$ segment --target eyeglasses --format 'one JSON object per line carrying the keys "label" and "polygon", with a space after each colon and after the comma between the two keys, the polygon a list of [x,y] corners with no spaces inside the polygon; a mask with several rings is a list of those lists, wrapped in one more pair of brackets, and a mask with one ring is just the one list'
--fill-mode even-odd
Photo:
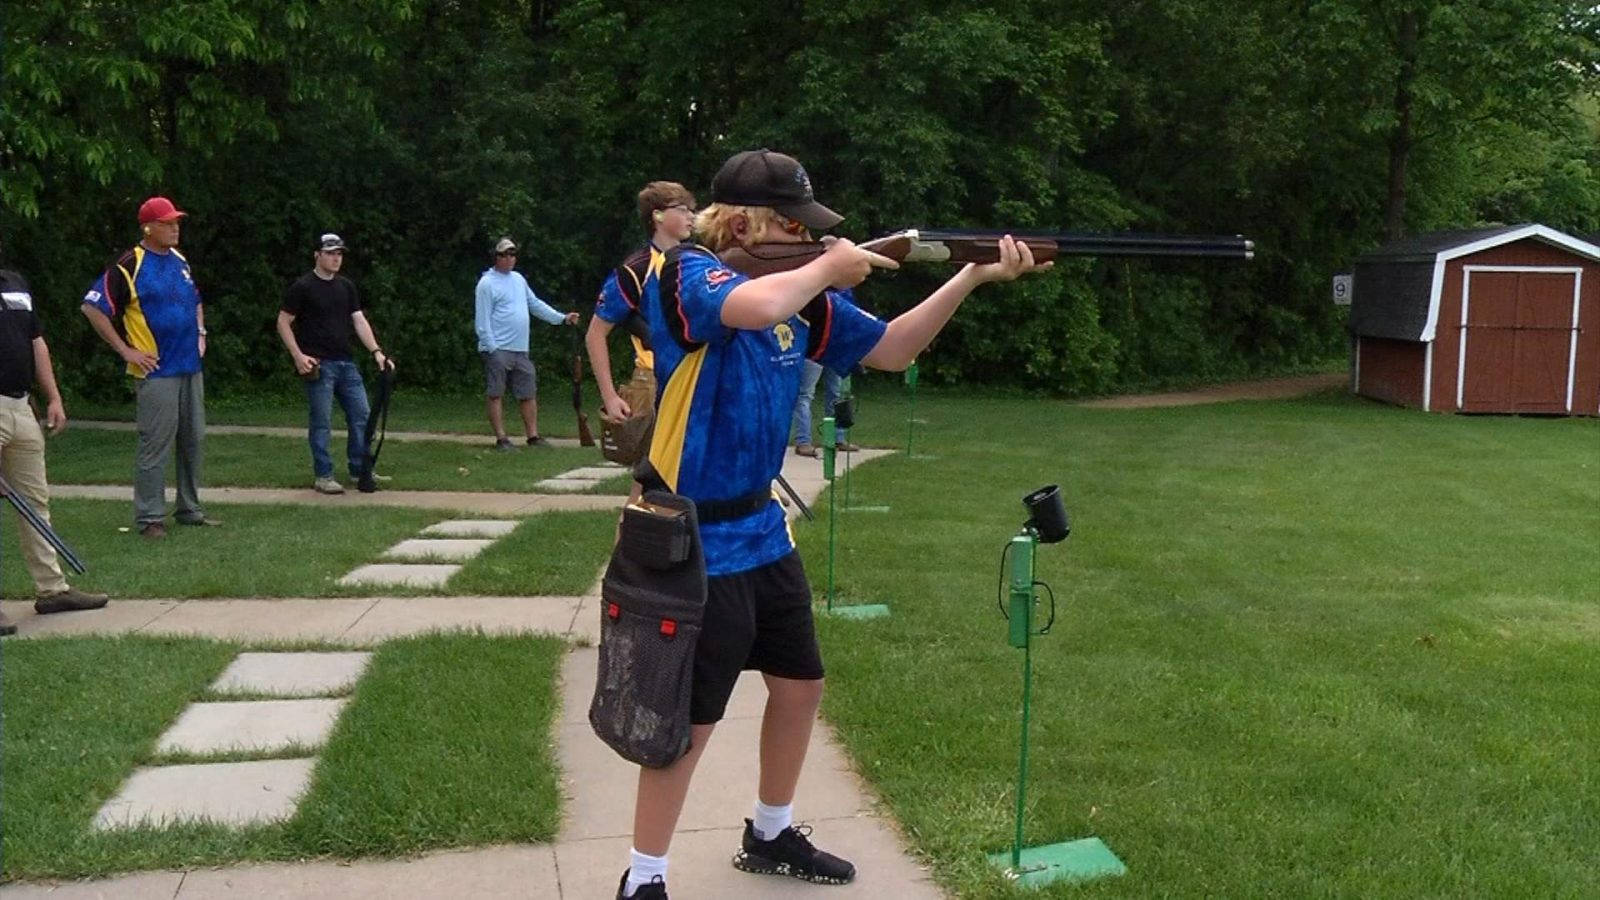
{"label": "eyeglasses", "polygon": [[803,223],[774,212],[773,214],[775,222],[780,229],[789,234],[797,236],[804,236],[808,233],[807,228]]}
{"label": "eyeglasses", "polygon": [[696,212],[693,208],[685,204],[679,203],[665,208],[668,210],[679,210],[691,216],[695,216]]}
{"label": "eyeglasses", "polygon": [[513,257],[517,256],[517,250],[498,251],[495,255],[501,258]]}

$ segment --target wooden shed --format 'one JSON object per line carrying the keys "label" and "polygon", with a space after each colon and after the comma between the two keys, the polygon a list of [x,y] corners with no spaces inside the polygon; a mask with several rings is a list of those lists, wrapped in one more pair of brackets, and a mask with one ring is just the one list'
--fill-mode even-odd
{"label": "wooden shed", "polygon": [[1600,416],[1600,245],[1536,224],[1420,234],[1400,239],[1361,256],[1354,264],[1350,319],[1353,342],[1353,388],[1357,394],[1426,411]]}

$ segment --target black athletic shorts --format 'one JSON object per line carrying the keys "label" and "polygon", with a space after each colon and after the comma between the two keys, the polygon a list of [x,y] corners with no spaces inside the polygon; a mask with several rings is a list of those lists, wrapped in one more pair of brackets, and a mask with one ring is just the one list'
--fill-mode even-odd
{"label": "black athletic shorts", "polygon": [[798,552],[794,551],[780,560],[752,570],[708,579],[707,603],[694,664],[691,715],[693,724],[709,724],[720,721],[742,670],[756,670],[779,677],[802,680],[822,679],[824,671],[812,616],[812,596]]}

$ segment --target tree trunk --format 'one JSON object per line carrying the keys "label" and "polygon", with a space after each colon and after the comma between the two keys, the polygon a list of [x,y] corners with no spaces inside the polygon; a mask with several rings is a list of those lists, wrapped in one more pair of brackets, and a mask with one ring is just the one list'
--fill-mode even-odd
{"label": "tree trunk", "polygon": [[1394,105],[1395,121],[1388,141],[1389,159],[1388,182],[1384,213],[1386,239],[1392,241],[1404,235],[1405,227],[1407,162],[1412,146],[1412,113],[1416,75],[1420,26],[1418,14],[1412,9],[1401,13],[1396,49],[1400,64],[1395,87]]}

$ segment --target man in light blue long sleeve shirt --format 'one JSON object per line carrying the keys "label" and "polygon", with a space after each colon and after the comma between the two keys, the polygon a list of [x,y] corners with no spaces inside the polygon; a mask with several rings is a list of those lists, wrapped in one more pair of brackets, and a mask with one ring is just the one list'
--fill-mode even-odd
{"label": "man in light blue long sleeve shirt", "polygon": [[545,443],[539,434],[537,422],[537,385],[536,372],[528,353],[531,320],[535,317],[549,324],[575,326],[580,320],[577,312],[563,313],[548,305],[537,296],[522,275],[514,270],[518,246],[508,237],[503,237],[495,244],[493,267],[484,272],[477,285],[475,295],[475,327],[479,352],[485,366],[487,414],[496,438],[496,449],[506,451],[516,449],[504,429],[501,399],[509,382],[524,423],[527,446],[538,446]]}

